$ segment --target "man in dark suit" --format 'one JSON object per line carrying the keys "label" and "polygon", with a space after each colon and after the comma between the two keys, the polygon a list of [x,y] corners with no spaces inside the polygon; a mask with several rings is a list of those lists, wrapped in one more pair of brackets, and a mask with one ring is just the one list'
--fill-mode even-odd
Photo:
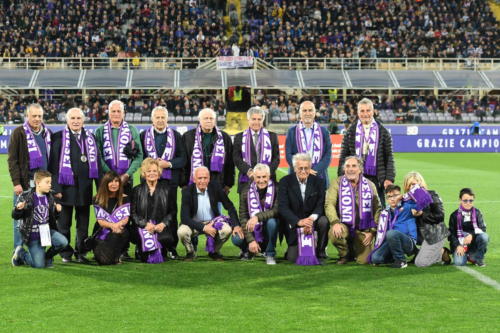
{"label": "man in dark suit", "polygon": [[312,164],[310,155],[306,153],[293,155],[293,167],[295,172],[284,177],[280,181],[278,195],[278,207],[280,219],[285,225],[288,248],[286,257],[290,262],[295,262],[298,255],[297,228],[304,228],[304,234],[310,234],[313,230],[317,232],[316,255],[319,259],[327,259],[325,251],[327,244],[328,221],[324,214],[324,208],[325,192],[324,181],[317,176],[311,174]]}
{"label": "man in dark suit", "polygon": [[216,113],[212,109],[206,108],[200,111],[199,116],[199,127],[188,131],[182,136],[186,147],[186,152],[188,157],[186,167],[184,168],[183,185],[187,185],[192,183],[193,170],[200,166],[204,166],[208,168],[210,172],[210,178],[212,182],[217,183],[223,188],[226,193],[229,193],[230,188],[234,185],[234,164],[232,154],[232,141],[228,134],[222,131],[215,126],[216,122]]}
{"label": "man in dark suit", "polygon": [[[183,189],[182,193],[181,216],[181,224],[178,230],[178,236],[180,240],[184,245],[186,249],[186,261],[193,261],[196,255],[196,250],[197,236],[204,233],[207,237],[207,245],[210,237],[214,244],[213,249],[208,251],[211,258],[218,261],[223,261],[223,257],[220,253],[221,246],[229,239],[232,233],[243,239],[244,235],[234,206],[228,197],[225,191],[221,188],[219,184],[210,182],[210,173],[207,167],[199,166],[193,172],[193,179],[194,183]],[[221,214],[219,207],[220,202],[229,213],[229,219],[225,219]]]}
{"label": "man in dark suit", "polygon": [[[168,110],[162,106],[157,106],[151,111],[152,126],[140,134],[142,144],[143,158],[151,157],[158,160],[163,171],[161,176],[159,182],[167,185],[169,189],[169,199],[177,203],[177,189],[181,182],[182,171],[186,164],[186,155],[185,146],[181,136],[178,132],[168,126]],[[177,257],[176,247],[178,243],[177,228],[178,230],[177,213],[177,204],[172,207],[175,209],[171,212],[173,218],[171,222],[172,233],[174,238],[174,247],[168,250],[171,254],[171,258]]]}
{"label": "man in dark suit", "polygon": [[[62,210],[57,222],[59,231],[68,239],[68,245],[60,253],[64,262],[70,262],[73,253],[79,263],[89,263],[85,256],[87,251],[84,245],[84,240],[88,237],[89,215],[90,206],[92,202],[93,184],[93,179],[99,179],[99,155],[94,135],[83,128],[84,120],[84,114],[80,108],[71,108],[66,115],[67,125],[65,129],[54,134],[49,169],[52,174],[52,181],[54,192],[54,197],[62,204]],[[76,241],[74,250],[69,244],[71,240],[70,232],[72,221],[73,210],[75,211],[76,227]]]}
{"label": "man in dark suit", "polygon": [[247,113],[247,117],[249,124],[249,128],[242,132],[237,134],[234,139],[233,150],[233,159],[236,166],[239,171],[238,193],[241,193],[243,185],[250,183],[253,178],[253,168],[258,163],[266,164],[270,167],[271,175],[271,179],[276,183],[276,169],[278,168],[280,159],[279,152],[279,145],[277,135],[273,132],[271,132],[264,128],[265,112],[259,107],[251,107]]}

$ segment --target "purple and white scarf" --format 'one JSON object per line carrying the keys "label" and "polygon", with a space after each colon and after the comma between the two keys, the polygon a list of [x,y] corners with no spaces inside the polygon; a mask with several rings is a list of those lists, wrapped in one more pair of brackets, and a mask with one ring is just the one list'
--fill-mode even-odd
{"label": "purple and white scarf", "polygon": [[[368,137],[365,137],[365,131],[363,126],[360,120],[358,120],[356,129],[355,142],[355,152],[357,156],[364,158],[364,174],[372,176],[376,176],[377,172],[377,152],[379,137],[379,127],[376,121],[374,119],[370,126],[369,133]],[[368,149],[366,157],[363,156],[364,152],[364,144],[368,145]]]}
{"label": "purple and white scarf", "polygon": [[[355,190],[349,181],[346,176],[342,176],[340,180],[338,198],[341,222],[349,226],[351,234],[354,232],[355,228],[356,213],[355,196]],[[367,179],[360,175],[360,178],[358,182],[359,204],[358,202],[359,212],[359,223],[358,230],[362,230],[372,228],[376,226],[372,210],[372,206],[373,192]]]}
{"label": "purple and white scarf", "polygon": [[[126,203],[118,207],[110,214],[104,209],[98,205],[94,205],[96,219],[98,220],[100,219],[110,223],[117,223],[125,218],[130,216],[130,203]],[[97,235],[97,239],[101,240],[105,240],[111,231],[110,229],[106,228],[102,228]]]}
{"label": "purple and white scarf", "polygon": [[[223,227],[225,223],[230,223],[230,218],[226,216],[222,215],[216,217],[211,221],[214,222],[212,226],[218,231],[220,231]],[[215,238],[209,235],[206,235],[207,240],[206,241],[206,245],[205,250],[209,253],[215,253]]]}
{"label": "purple and white scarf", "polygon": [[[161,252],[162,246],[158,239],[158,235],[156,232],[151,234],[144,228],[138,228],[139,235],[141,240],[141,248],[143,253],[147,253],[148,257],[146,262],[152,264],[165,262],[163,256]],[[158,223],[152,219],[150,222],[155,225]]]}
{"label": "purple and white scarf", "polygon": [[36,193],[32,196],[34,197],[34,201],[33,220],[30,237],[30,240],[40,240],[39,225],[49,223],[49,206],[48,199],[46,195],[39,195]]}
{"label": "purple and white scarf", "polygon": [[123,121],[120,127],[118,137],[118,149],[115,148],[113,144],[111,123],[109,121],[104,124],[103,137],[103,153],[104,159],[109,168],[116,172],[120,175],[124,174],[128,169],[130,165],[130,161],[124,153],[123,151],[126,145],[132,140],[132,136],[131,131],[127,122]]}
{"label": "purple and white scarf", "polygon": [[419,211],[423,210],[425,208],[430,205],[433,201],[432,197],[428,191],[424,188],[417,184],[414,184],[410,189],[403,197],[403,201],[407,201],[412,200],[416,203],[416,210]]}
{"label": "purple and white scarf", "polygon": [[[217,139],[215,143],[213,148],[210,166],[210,171],[215,172],[221,172],[223,168],[225,156],[225,152],[224,141],[222,133],[216,126],[214,129],[217,135]],[[193,182],[193,172],[196,168],[204,165],[202,142],[201,126],[198,126],[195,131],[195,140],[191,160],[190,184],[194,183]]]}
{"label": "purple and white scarf", "polygon": [[[23,125],[26,136],[27,142],[27,147],[29,155],[29,165],[30,171],[41,167],[43,163],[42,151],[41,150],[37,143],[33,133],[27,121]],[[46,144],[47,152],[47,160],[50,155],[51,141],[51,135],[48,129],[42,124],[41,130]]]}
{"label": "purple and white scarf", "polygon": [[470,211],[471,217],[471,221],[473,225],[474,231],[475,234],[479,234],[483,233],[482,229],[478,227],[477,220],[477,215],[476,210],[473,206],[471,210],[466,210],[461,204],[458,209],[456,219],[457,217],[457,237],[461,245],[463,245],[464,238],[463,225],[463,213],[467,212],[468,214]]}
{"label": "purple and white scarf", "polygon": [[[167,139],[165,149],[161,157],[162,160],[168,161],[172,160],[174,156],[176,147],[175,136],[173,129],[167,127],[166,131]],[[158,159],[158,154],[156,150],[154,135],[155,130],[153,126],[148,130],[146,131],[145,138],[145,148],[148,156],[154,159]],[[170,168],[163,170],[161,177],[161,179],[172,179],[172,172]]]}
{"label": "purple and white scarf", "polygon": [[[71,163],[70,148],[70,130],[66,127],[62,133],[62,144],[60,156],[59,169],[58,183],[62,185],[74,185],[74,176]],[[82,129],[81,135],[86,137],[85,141],[83,145],[77,140],[78,145],[80,148],[82,156],[87,151],[89,166],[89,178],[96,179],[98,178],[98,170],[97,147],[95,139],[91,133]]]}
{"label": "purple and white scarf", "polygon": [[308,143],[305,133],[305,127],[303,123],[299,122],[296,127],[296,142],[299,153],[306,153],[311,155],[313,167],[319,163],[321,159],[323,152],[324,145],[322,132],[321,127],[317,122],[314,122],[312,129],[312,137]]}
{"label": "purple and white scarf", "polygon": [[296,260],[296,264],[305,266],[314,265],[318,265],[320,264],[317,258],[315,253],[316,245],[316,238],[314,228],[313,226],[311,234],[304,234],[304,228],[298,226],[297,230],[298,248],[298,256]]}
{"label": "purple and white scarf", "polygon": [[[257,185],[253,181],[249,188],[247,201],[248,203],[248,209],[251,218],[260,212],[269,210],[272,208],[275,198],[275,185],[273,181],[269,179],[263,207],[261,203],[259,199],[259,195]],[[263,224],[260,222],[255,225],[253,234],[256,241],[260,243],[264,241],[263,228]]]}
{"label": "purple and white scarf", "polygon": [[[267,165],[271,165],[272,151],[271,140],[269,132],[263,128],[259,131],[257,144],[260,148],[258,150],[256,145],[256,151],[260,152],[260,154],[257,158],[257,163],[262,163]],[[253,140],[253,131],[249,128],[243,132],[242,139],[242,155],[243,161],[249,165],[253,164],[252,163],[251,158],[251,143]],[[240,182],[245,183],[249,181],[248,175],[240,173]]]}

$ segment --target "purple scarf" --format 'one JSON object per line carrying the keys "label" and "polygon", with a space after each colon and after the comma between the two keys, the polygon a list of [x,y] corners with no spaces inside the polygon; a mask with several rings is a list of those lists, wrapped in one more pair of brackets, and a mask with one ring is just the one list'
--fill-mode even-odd
{"label": "purple scarf", "polygon": [[[174,157],[176,145],[174,131],[170,128],[166,128],[167,139],[165,149],[161,157],[164,161],[170,161]],[[153,126],[148,130],[146,131],[145,138],[145,148],[148,156],[154,159],[158,159],[158,154],[156,150],[155,142],[154,137],[154,128]],[[170,168],[163,170],[161,177],[161,179],[172,179],[172,172]]]}
{"label": "purple scarf", "polygon": [[[262,128],[259,133],[258,138],[258,142],[259,150],[256,145],[256,151],[260,151],[260,155],[257,158],[257,163],[262,163],[267,165],[271,165],[272,152],[271,141],[269,132],[266,129]],[[249,165],[253,164],[251,163],[251,143],[253,140],[253,131],[249,128],[243,132],[242,139],[242,155],[243,161]],[[240,173],[240,182],[245,183],[249,181],[248,175]]]}
{"label": "purple scarf", "polygon": [[390,215],[390,208],[386,209],[382,211],[379,218],[379,222],[377,228],[377,232],[373,250],[370,253],[368,257],[368,262],[371,263],[371,259],[372,255],[383,243],[385,239],[387,231],[392,229],[394,224],[396,222],[400,209],[399,205],[394,211],[394,217],[389,221]]}
{"label": "purple scarf", "polygon": [[[229,224],[230,220],[228,216],[221,215],[211,220],[214,222],[212,227],[219,231],[223,228],[225,222]],[[209,235],[205,235],[207,237],[205,250],[209,253],[215,253],[215,238]]]}
{"label": "purple scarf", "polygon": [[104,124],[103,137],[103,153],[104,159],[109,168],[116,172],[120,175],[124,174],[128,169],[130,165],[130,161],[123,152],[126,145],[132,140],[132,136],[131,131],[127,122],[123,121],[120,127],[118,137],[118,149],[115,148],[113,144],[111,123],[109,121]]}
{"label": "purple scarf", "polygon": [[[223,169],[225,154],[224,140],[221,131],[216,127],[213,129],[216,131],[217,137],[212,153],[210,168],[209,168],[211,172],[221,172]],[[193,172],[196,168],[204,165],[202,143],[201,126],[198,126],[195,131],[195,140],[191,160],[190,184],[194,183],[193,182]]]}
{"label": "purple scarf", "polygon": [[484,232],[478,227],[477,220],[477,215],[476,210],[473,206],[471,210],[466,210],[461,204],[458,209],[456,219],[457,217],[457,237],[459,240],[460,244],[464,245],[463,244],[464,237],[463,226],[463,215],[461,215],[465,212],[471,212],[471,221],[473,225],[475,235],[476,234],[480,234]]}
{"label": "purple scarf", "polygon": [[312,129],[312,138],[308,143],[305,133],[305,127],[302,122],[299,122],[296,127],[296,142],[299,153],[306,153],[311,155],[312,161],[312,167],[316,166],[320,162],[323,152],[324,145],[322,132],[321,127],[317,122],[314,122]]}
{"label": "purple scarf", "polygon": [[[101,219],[107,222],[113,223],[117,223],[123,219],[130,216],[130,203],[126,203],[118,207],[110,214],[104,209],[98,205],[94,205],[96,219],[98,220]],[[107,228],[102,228],[97,235],[97,239],[102,240],[106,239],[111,230]]]}
{"label": "purple scarf", "polygon": [[[268,182],[266,195],[265,196],[264,204],[262,207],[259,197],[258,189],[254,181],[251,185],[248,192],[248,209],[251,217],[255,216],[257,213],[271,209],[275,198],[275,185],[273,181],[269,180]],[[260,222],[255,225],[253,234],[256,241],[260,243],[264,241],[263,226],[261,222]]]}
{"label": "purple scarf", "polygon": [[404,195],[403,200],[405,201],[412,200],[417,204],[416,208],[417,212],[422,210],[428,206],[433,202],[432,197],[427,190],[420,186],[421,185],[415,184],[417,185],[412,186],[410,190]]}
{"label": "purple scarf", "polygon": [[45,224],[49,222],[49,205],[47,196],[45,195],[40,196],[36,193],[33,195],[34,199],[33,222],[30,236],[30,240],[40,240],[39,227],[40,224]]}
{"label": "purple scarf", "polygon": [[[37,143],[33,133],[27,121],[23,125],[26,136],[27,142],[27,147],[29,155],[29,165],[30,171],[41,167],[43,163],[43,159],[41,150]],[[47,155],[50,156],[51,140],[51,135],[48,129],[42,124],[41,130],[46,144],[47,151]]]}
{"label": "purple scarf", "polygon": [[314,228],[312,229],[312,233],[308,235],[305,234],[302,227],[297,228],[298,250],[298,256],[296,262],[297,265],[309,266],[310,265],[318,265],[320,264],[315,254],[316,242]]}
{"label": "purple scarf", "polygon": [[[161,252],[162,246],[158,240],[158,234],[156,233],[151,234],[144,228],[138,228],[139,235],[141,240],[141,247],[143,253],[148,253],[148,257],[146,262],[152,264],[165,262],[163,256]],[[150,222],[156,225],[156,221],[151,220]]]}
{"label": "purple scarf", "polygon": [[[355,205],[355,190],[347,178],[348,177],[342,176],[340,180],[339,192],[339,196],[338,200],[339,204],[341,222],[348,225],[351,234],[353,234],[355,229],[356,210]],[[373,192],[367,179],[360,174],[360,179],[358,182],[358,199],[360,202],[358,203],[359,211],[359,223],[358,230],[362,230],[372,228],[376,226],[372,210],[372,206]]]}
{"label": "purple scarf", "polygon": [[[66,127],[62,132],[62,144],[60,156],[59,171],[58,183],[62,185],[74,185],[74,177],[70,155],[70,130]],[[96,179],[98,178],[98,170],[97,147],[96,142],[92,134],[86,131],[82,127],[81,137],[85,133],[86,139],[83,146],[81,142],[77,142],[83,156],[87,151],[89,166],[89,178]]]}
{"label": "purple scarf", "polygon": [[360,120],[358,120],[356,129],[355,142],[355,152],[358,157],[363,157],[364,150],[363,148],[365,144],[368,145],[368,151],[366,157],[364,157],[364,174],[372,176],[376,176],[377,172],[377,152],[379,137],[379,127],[376,121],[374,119],[370,125],[369,134],[366,138],[364,128]]}

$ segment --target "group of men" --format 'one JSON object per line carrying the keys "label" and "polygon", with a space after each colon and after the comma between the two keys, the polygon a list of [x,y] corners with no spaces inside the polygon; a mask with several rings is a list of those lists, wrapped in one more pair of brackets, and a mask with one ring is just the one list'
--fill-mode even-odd
{"label": "group of men", "polygon": [[[290,261],[308,264],[327,258],[326,249],[329,238],[338,250],[340,264],[354,259],[360,263],[366,263],[376,231],[376,223],[384,199],[383,190],[394,181],[395,175],[391,136],[384,126],[375,120],[373,104],[368,98],[358,103],[358,122],[347,128],[343,141],[337,179],[329,180],[328,174],[331,158],[331,142],[329,133],[315,121],[316,112],[314,104],[306,100],[299,108],[300,121],[289,129],[286,138],[286,158],[290,167],[289,174],[277,181],[277,173],[280,160],[278,136],[264,127],[265,111],[255,106],[247,111],[249,127],[232,138],[216,126],[216,113],[209,108],[199,111],[199,125],[181,135],[168,125],[168,110],[161,106],[155,107],[151,114],[152,126],[141,133],[125,120],[124,104],[118,100],[111,101],[108,108],[108,121],[92,133],[84,128],[84,114],[80,108],[72,108],[66,113],[67,127],[54,135],[43,123],[43,108],[35,103],[26,109],[26,122],[13,132],[9,146],[9,170],[14,187],[14,205],[19,194],[33,186],[33,174],[39,170],[51,171],[54,195],[63,207],[57,223],[58,229],[69,241],[74,210],[76,223],[76,240],[73,248],[69,244],[61,254],[64,262],[75,259],[80,262],[87,262],[84,240],[88,237],[90,206],[92,202],[93,186],[106,172],[113,170],[121,177],[126,195],[131,193],[133,176],[140,166],[142,160],[148,157],[158,159],[163,170],[160,181],[167,183],[176,202],[178,186],[182,188],[181,221],[177,231],[177,211],[172,212],[175,244],[180,240],[186,249],[185,261],[195,260],[198,249],[198,236],[204,234],[213,241],[208,252],[212,259],[222,261],[221,246],[231,237],[233,243],[241,249],[241,259],[247,260],[260,253],[264,254],[267,264],[276,264],[276,243],[279,235],[285,235],[288,247],[285,257]],[[240,200],[239,215],[228,195],[235,182],[235,165],[239,172],[236,181]],[[14,220],[14,247],[22,245],[19,229],[19,221]],[[174,246],[169,250],[172,257],[178,256]],[[222,215],[222,206],[228,211],[228,216]],[[124,248],[124,256],[128,255],[128,248]]]}

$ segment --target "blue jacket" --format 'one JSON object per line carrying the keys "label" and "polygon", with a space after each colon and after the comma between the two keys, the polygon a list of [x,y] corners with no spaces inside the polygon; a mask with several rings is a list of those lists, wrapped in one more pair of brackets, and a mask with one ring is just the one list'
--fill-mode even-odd
{"label": "blue jacket", "polygon": [[[394,230],[396,230],[409,236],[416,241],[417,239],[417,234],[416,219],[412,214],[411,209],[416,209],[416,203],[412,200],[404,202],[396,209],[399,209],[399,213],[397,218],[392,228]],[[390,212],[391,220],[394,216],[394,211],[390,208]]]}

